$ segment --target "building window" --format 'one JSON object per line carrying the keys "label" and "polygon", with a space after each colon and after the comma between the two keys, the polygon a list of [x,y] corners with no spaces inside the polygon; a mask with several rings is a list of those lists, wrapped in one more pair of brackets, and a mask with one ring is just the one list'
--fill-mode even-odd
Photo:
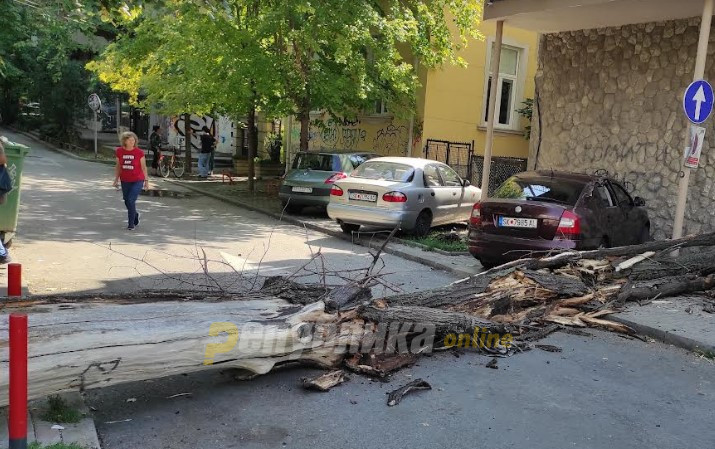
{"label": "building window", "polygon": [[[525,73],[524,74],[525,63],[524,59],[526,52],[524,48],[506,45],[502,45],[498,79],[495,126],[500,128],[519,129],[519,117],[515,110],[519,107],[518,103],[523,89]],[[485,125],[488,119],[488,107],[492,84],[491,69],[491,55],[495,45],[492,43],[491,49],[488,53],[487,78],[483,119]]]}
{"label": "building window", "polygon": [[384,115],[388,114],[388,110],[386,104],[384,100],[376,100],[374,103],[374,107],[372,113],[372,114],[377,115]]}

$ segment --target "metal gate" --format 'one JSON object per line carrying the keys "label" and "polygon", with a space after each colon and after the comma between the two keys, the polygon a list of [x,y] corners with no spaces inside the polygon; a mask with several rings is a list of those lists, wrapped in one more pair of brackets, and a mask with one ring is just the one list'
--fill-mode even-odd
{"label": "metal gate", "polygon": [[453,168],[462,178],[472,180],[473,173],[472,168],[474,141],[470,143],[466,142],[456,142],[428,139],[425,146],[425,158],[442,162]]}
{"label": "metal gate", "polygon": [[[527,160],[519,158],[499,157],[493,157],[491,163],[489,186],[489,195],[493,194],[496,189],[506,180],[510,177],[527,169]],[[479,187],[481,186],[482,172],[484,164],[484,158],[481,156],[474,156],[472,159],[472,172],[475,177],[471,180],[473,184]]]}

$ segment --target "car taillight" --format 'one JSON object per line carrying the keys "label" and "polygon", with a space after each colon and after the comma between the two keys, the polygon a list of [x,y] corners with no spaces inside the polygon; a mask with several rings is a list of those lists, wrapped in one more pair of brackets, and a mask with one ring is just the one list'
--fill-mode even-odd
{"label": "car taillight", "polygon": [[580,219],[577,215],[570,211],[564,211],[562,215],[557,229],[555,238],[563,240],[574,240],[579,238],[581,232],[580,227]]}
{"label": "car taillight", "polygon": [[340,172],[330,176],[330,177],[326,179],[324,183],[327,184],[331,184],[338,180],[346,178],[348,176],[344,173]]}
{"label": "car taillight", "polygon": [[331,189],[330,194],[332,196],[343,196],[344,192],[343,189],[335,185],[333,185]]}
{"label": "car taillight", "polygon": [[383,201],[388,202],[399,203],[403,203],[407,201],[407,196],[404,194],[400,192],[386,192],[382,197]]}
{"label": "car taillight", "polygon": [[470,219],[470,223],[475,227],[481,227],[482,222],[481,211],[481,203],[476,203],[473,207],[473,208]]}

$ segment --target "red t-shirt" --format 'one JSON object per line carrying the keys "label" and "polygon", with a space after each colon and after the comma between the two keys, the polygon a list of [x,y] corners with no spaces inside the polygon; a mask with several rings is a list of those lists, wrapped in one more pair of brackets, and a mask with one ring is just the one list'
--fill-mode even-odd
{"label": "red t-shirt", "polygon": [[120,167],[120,180],[123,182],[131,182],[144,181],[145,177],[141,165],[141,159],[145,157],[143,150],[135,147],[131,150],[127,150],[121,146],[116,149],[116,155],[119,161]]}

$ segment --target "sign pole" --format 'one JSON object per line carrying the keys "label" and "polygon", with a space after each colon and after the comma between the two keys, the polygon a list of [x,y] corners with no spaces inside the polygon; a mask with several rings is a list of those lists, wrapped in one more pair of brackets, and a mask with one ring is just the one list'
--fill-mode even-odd
{"label": "sign pole", "polygon": [[93,114],[94,120],[94,147],[95,159],[99,158],[98,157],[98,132],[97,127],[98,129],[97,122],[97,111],[95,110]]}
{"label": "sign pole", "polygon": [[[705,0],[701,22],[694,75],[694,81],[701,80],[704,76],[707,51],[714,5],[715,0]],[[682,237],[685,211],[687,200],[689,181],[691,169],[684,167],[681,161],[681,176],[679,180],[679,188],[675,216],[673,234],[672,238],[677,239]],[[690,126],[686,126],[686,134],[685,142],[686,148],[690,143]],[[678,255],[676,251],[673,255]]]}

